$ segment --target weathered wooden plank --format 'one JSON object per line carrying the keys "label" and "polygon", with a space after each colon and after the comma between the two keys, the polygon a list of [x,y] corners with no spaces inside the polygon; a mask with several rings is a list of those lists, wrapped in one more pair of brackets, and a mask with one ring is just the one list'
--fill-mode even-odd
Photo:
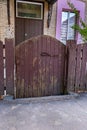
{"label": "weathered wooden plank", "polygon": [[28,48],[29,46],[28,50],[29,48],[28,52],[29,50],[28,57],[28,61],[29,67],[28,71],[29,75],[28,79],[29,81],[29,96],[32,97],[33,95],[33,42],[31,40],[27,43],[29,44]]}
{"label": "weathered wooden plank", "polygon": [[87,89],[87,83],[86,85],[87,76],[86,78],[87,72],[87,66],[86,68],[87,60],[87,44],[82,44],[84,45],[80,45],[82,46],[82,51],[81,49],[82,53],[81,51],[82,55],[81,53],[82,60],[81,73],[80,86],[80,91],[86,91]]}
{"label": "weathered wooden plank", "polygon": [[83,52],[83,48],[82,50],[83,46],[79,45],[77,45],[77,58],[76,56],[77,60],[76,71],[76,78],[75,91],[79,91],[81,86],[81,76],[82,68],[82,64]]}
{"label": "weathered wooden plank", "polygon": [[67,90],[70,91],[75,91],[75,86],[76,80],[75,82],[76,78],[75,75],[76,77],[76,70],[77,58],[76,57],[77,53],[76,44],[74,42],[70,41],[68,41],[67,46],[69,53],[68,66],[68,72],[67,85]]}
{"label": "weathered wooden plank", "polygon": [[54,42],[54,53],[53,57],[54,63],[53,62],[54,70],[54,89],[53,93],[54,95],[58,95],[60,92],[60,88],[58,80],[59,78],[58,72],[59,70],[58,66],[59,67],[58,65],[59,57],[60,54],[58,48],[59,50],[58,46],[59,48],[59,45],[57,41],[55,39]]}
{"label": "weathered wooden plank", "polygon": [[39,50],[38,46],[38,42],[37,39],[34,39],[33,42],[33,97],[37,97],[38,95],[38,61],[39,63],[38,54]]}
{"label": "weathered wooden plank", "polygon": [[24,84],[25,80],[25,68],[24,70],[25,66],[25,44],[22,44],[20,47],[20,94],[19,94],[21,98],[25,97],[24,92],[25,94],[25,88]]}
{"label": "weathered wooden plank", "polygon": [[50,63],[50,91],[51,89],[50,93],[51,92],[50,94],[53,95],[54,89],[54,60],[52,56],[54,55],[54,46],[53,39],[50,39],[50,44],[51,42],[50,47],[50,56],[51,54]]}
{"label": "weathered wooden plank", "polygon": [[41,37],[38,39],[37,40],[38,53],[36,54],[38,54],[37,58],[38,70],[38,96],[41,96],[42,94],[42,85],[43,81],[42,83],[43,79],[43,70],[42,65],[43,65],[42,52],[42,45],[43,47],[42,42],[42,37]]}
{"label": "weathered wooden plank", "polygon": [[65,88],[63,87],[65,87],[64,84],[65,70],[66,68],[65,67],[66,53],[66,45],[65,47],[62,43],[61,46],[59,56],[60,57],[59,61],[60,65],[59,69],[60,73],[60,79],[59,77],[60,81],[59,79],[60,84],[61,88],[60,86],[60,92],[59,90],[60,94],[64,94],[64,92]]}
{"label": "weathered wooden plank", "polygon": [[[31,55],[32,47],[29,45],[32,43],[29,44],[28,40],[25,44],[25,69],[24,67],[25,71],[25,96],[27,97],[31,97],[32,93],[32,87],[30,81],[31,76],[30,71],[31,67],[30,69],[31,64],[32,64],[30,59]],[[30,49],[30,47],[31,47],[31,48]]]}
{"label": "weathered wooden plank", "polygon": [[20,46],[16,46],[15,53],[15,61],[16,71],[15,69],[16,75],[16,97],[21,97],[19,96],[20,94],[20,57],[21,51],[20,50]]}
{"label": "weathered wooden plank", "polygon": [[87,92],[87,42],[84,47],[85,49],[84,53],[85,57],[84,60],[85,58],[85,64],[84,62],[85,66],[85,70],[84,79],[85,89]]}
{"label": "weathered wooden plank", "polygon": [[[50,56],[46,56],[46,87],[47,91],[46,92],[46,96],[49,96],[51,92],[50,91],[50,63],[51,57]],[[50,38],[48,37],[46,37],[46,51],[48,55],[51,55],[50,48]]]}
{"label": "weathered wooden plank", "polygon": [[12,39],[5,39],[5,45],[6,59],[6,86],[7,94],[9,94],[13,95],[14,93],[14,40]]}
{"label": "weathered wooden plank", "polygon": [[43,38],[43,36],[41,39],[42,43],[41,41],[42,45],[41,53],[42,59],[42,96],[45,96],[46,94],[46,60],[47,56],[43,56],[44,53],[48,53],[46,51],[46,37]]}
{"label": "weathered wooden plank", "polygon": [[0,41],[0,95],[3,95],[4,93],[4,72],[3,59],[3,42]]}

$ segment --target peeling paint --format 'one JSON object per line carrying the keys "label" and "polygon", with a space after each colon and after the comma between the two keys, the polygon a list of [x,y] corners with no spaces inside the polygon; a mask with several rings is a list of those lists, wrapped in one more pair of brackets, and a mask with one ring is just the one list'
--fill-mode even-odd
{"label": "peeling paint", "polygon": [[36,56],[33,60],[33,67],[34,67],[37,61],[37,57]]}

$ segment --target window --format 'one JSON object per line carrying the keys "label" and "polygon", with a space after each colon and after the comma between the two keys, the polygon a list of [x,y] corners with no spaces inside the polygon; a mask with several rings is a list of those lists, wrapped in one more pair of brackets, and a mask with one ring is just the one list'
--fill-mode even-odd
{"label": "window", "polygon": [[61,43],[62,41],[65,45],[66,44],[66,40],[70,40],[68,39],[72,40],[75,40],[76,38],[76,34],[75,30],[71,28],[76,22],[76,17],[75,13],[68,11],[62,11],[62,15],[61,24],[61,36],[60,34],[61,38],[60,36]]}
{"label": "window", "polygon": [[31,2],[21,1],[17,1],[16,4],[16,17],[26,18],[37,19],[42,19],[43,17],[43,4],[41,3]]}

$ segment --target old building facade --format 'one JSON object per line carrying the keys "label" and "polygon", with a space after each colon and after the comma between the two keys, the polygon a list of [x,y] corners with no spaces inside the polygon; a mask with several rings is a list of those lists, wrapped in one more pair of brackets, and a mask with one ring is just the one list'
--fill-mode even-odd
{"label": "old building facade", "polygon": [[[9,9],[7,5],[9,4],[8,3],[7,0],[0,0],[0,40],[4,41],[5,38],[14,38],[15,40],[15,31],[16,25],[15,27],[16,21],[15,23],[16,18],[15,13],[16,7],[15,2],[16,4],[15,0],[9,0],[10,4],[9,5]],[[49,28],[47,25],[48,13],[48,3],[44,0],[38,0],[38,2],[43,2],[44,6],[43,7],[44,14],[43,15],[43,33],[41,34],[48,35],[49,35],[53,37],[57,37],[56,34],[57,23],[58,19],[57,16],[58,10],[57,12],[58,8],[58,2],[55,2],[53,5],[51,20]],[[85,20],[87,23],[87,8],[85,8]],[[85,0],[80,0],[84,2],[86,7],[87,7],[87,1]],[[8,13],[9,11],[9,15]]]}
{"label": "old building facade", "polygon": [[[15,9],[14,0],[10,0],[10,25],[8,25],[8,21],[7,6],[7,0],[0,0],[0,12],[3,12],[1,13],[0,14],[0,40],[4,41],[4,39],[5,37],[10,38],[15,38]],[[53,6],[53,10],[51,22],[49,29],[47,26],[48,9],[48,5],[47,2],[44,2],[44,19],[43,30],[43,34],[50,35],[54,37],[55,37],[56,27],[56,2]]]}

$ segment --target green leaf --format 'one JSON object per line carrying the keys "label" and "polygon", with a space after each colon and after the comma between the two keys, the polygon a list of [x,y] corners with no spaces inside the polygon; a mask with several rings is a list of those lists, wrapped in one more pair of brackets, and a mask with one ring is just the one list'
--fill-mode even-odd
{"label": "green leaf", "polygon": [[78,19],[79,17],[80,25],[78,24],[73,25],[71,28],[75,30],[79,33],[80,33],[80,34],[85,42],[87,42],[87,25],[82,19],[79,15],[78,11],[75,7],[74,4],[69,1],[67,2],[69,6],[76,15]]}

